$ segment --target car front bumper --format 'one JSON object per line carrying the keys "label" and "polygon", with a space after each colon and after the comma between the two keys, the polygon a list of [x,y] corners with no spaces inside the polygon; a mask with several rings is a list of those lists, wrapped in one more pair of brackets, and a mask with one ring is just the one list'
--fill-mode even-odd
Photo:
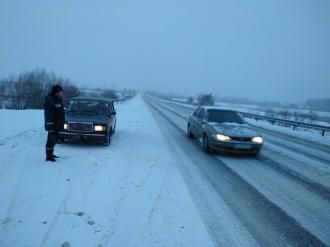
{"label": "car front bumper", "polygon": [[211,139],[209,144],[212,149],[218,151],[223,151],[235,153],[239,153],[254,154],[259,153],[262,147],[262,144],[259,144],[251,142],[240,142],[236,141],[234,142],[232,141],[224,142],[213,139]]}
{"label": "car front bumper", "polygon": [[104,139],[106,137],[106,133],[98,133],[92,132],[88,133],[78,132],[72,132],[63,131],[59,132],[59,137],[63,139]]}

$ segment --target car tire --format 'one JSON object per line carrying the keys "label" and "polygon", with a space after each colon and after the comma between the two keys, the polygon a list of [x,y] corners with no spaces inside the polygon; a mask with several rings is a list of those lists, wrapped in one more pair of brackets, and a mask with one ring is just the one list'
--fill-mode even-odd
{"label": "car tire", "polygon": [[112,130],[111,130],[107,133],[107,137],[106,135],[104,142],[104,146],[109,146],[111,144],[111,140]]}
{"label": "car tire", "polygon": [[209,145],[209,140],[207,135],[205,134],[204,133],[202,140],[202,147],[204,151],[204,152],[209,154],[211,153],[211,149]]}
{"label": "car tire", "polygon": [[187,137],[191,139],[195,138],[194,137],[193,133],[191,132],[191,128],[189,124],[187,126]]}
{"label": "car tire", "polygon": [[260,150],[257,151],[253,153],[252,152],[252,157],[256,157],[257,158],[259,156],[260,152]]}
{"label": "car tire", "polygon": [[114,134],[116,130],[116,121],[112,131],[112,134]]}

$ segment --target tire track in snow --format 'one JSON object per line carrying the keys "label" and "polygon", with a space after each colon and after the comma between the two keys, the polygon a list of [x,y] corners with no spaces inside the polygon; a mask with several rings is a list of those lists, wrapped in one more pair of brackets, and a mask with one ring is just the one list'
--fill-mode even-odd
{"label": "tire track in snow", "polygon": [[[78,180],[70,179],[69,188],[65,191],[68,191],[59,205],[57,210],[48,228],[41,241],[40,247],[44,246],[48,246],[50,240],[53,232],[58,230],[57,227],[57,223],[63,219],[61,217],[73,216],[77,214],[76,211],[69,210],[67,205],[70,200],[74,200],[80,194],[80,199],[84,201],[84,195],[90,190],[94,183],[87,182],[87,186],[83,190],[82,186],[85,184],[82,178],[85,177],[90,177],[90,167],[95,165],[95,157],[101,157],[96,162],[101,163],[105,162],[108,158],[108,156],[98,156],[99,152],[99,149],[88,150],[88,156],[91,160],[90,165],[79,170],[78,175],[75,169],[74,173],[62,170],[64,169],[62,162],[55,165],[60,174],[64,176],[64,174],[71,176],[73,173]],[[109,231],[109,229],[105,229],[104,226],[94,222],[91,216],[90,216],[83,211],[82,216],[83,221],[88,224],[91,222],[96,225],[95,227],[102,230]],[[94,175],[102,172],[102,167],[98,167],[97,169],[93,169]],[[74,159],[75,158],[69,158],[64,160],[64,166]],[[86,145],[80,144],[76,144],[83,147],[87,147]],[[92,176],[93,180],[96,178]],[[64,143],[60,145],[65,145]],[[66,148],[71,148],[70,146]],[[108,150],[108,147],[105,148]],[[100,148],[104,148],[103,146]],[[74,149],[77,147],[73,147]]]}
{"label": "tire track in snow", "polygon": [[269,166],[265,166],[263,162],[255,159],[225,156],[217,156],[217,158],[224,162],[232,169],[272,202],[279,207],[298,222],[306,229],[323,241],[325,243],[330,243],[330,237],[328,233],[330,230],[330,215],[328,214],[329,202],[318,195],[307,190],[294,180],[282,175],[282,174],[273,172]]}
{"label": "tire track in snow", "polygon": [[[25,164],[26,158],[28,154],[32,149],[34,145],[30,145],[27,147],[22,144],[17,144],[16,139],[13,147],[11,152],[2,162],[4,163],[1,167],[0,179],[4,175],[2,171],[10,165],[9,169],[13,169],[16,170],[9,173],[12,174],[17,174],[14,184],[14,188],[11,192],[11,196],[9,201],[5,215],[0,225],[0,235],[2,235],[8,225],[12,221],[10,216],[13,209],[14,205],[18,195],[18,191],[20,187],[21,179],[24,171],[26,167]],[[26,134],[30,131],[25,131],[17,135],[14,136],[19,137],[23,136],[28,137]],[[18,162],[13,165],[13,161],[16,157],[20,158]],[[30,140],[35,142],[37,139],[30,136]],[[17,154],[17,153],[21,154],[18,157]],[[17,169],[17,164],[19,164]]]}

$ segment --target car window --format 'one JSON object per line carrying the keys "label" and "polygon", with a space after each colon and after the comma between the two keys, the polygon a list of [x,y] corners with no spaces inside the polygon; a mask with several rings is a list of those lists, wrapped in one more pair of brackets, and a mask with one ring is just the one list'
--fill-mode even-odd
{"label": "car window", "polygon": [[67,113],[68,112],[77,113],[92,114],[105,115],[109,113],[109,107],[108,103],[100,101],[84,100],[74,100],[70,102]]}
{"label": "car window", "polygon": [[205,110],[203,109],[202,108],[198,114],[198,118],[203,119],[204,119],[205,115]]}
{"label": "car window", "polygon": [[209,110],[208,113],[208,122],[228,123],[232,123],[243,124],[244,122],[244,121],[240,115],[236,112],[234,111],[216,110]]}
{"label": "car window", "polygon": [[198,117],[199,111],[202,109],[199,107],[194,111],[193,115],[196,117]]}

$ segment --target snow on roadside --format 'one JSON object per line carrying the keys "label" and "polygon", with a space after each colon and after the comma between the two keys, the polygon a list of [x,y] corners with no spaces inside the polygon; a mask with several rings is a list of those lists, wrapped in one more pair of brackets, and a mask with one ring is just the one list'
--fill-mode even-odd
{"label": "snow on roadside", "polygon": [[43,122],[39,120],[43,119],[43,112],[39,110],[12,110],[0,109],[0,143],[4,139],[9,138],[15,135],[21,134],[22,132],[36,128],[39,128],[43,126]]}
{"label": "snow on roadside", "polygon": [[[44,162],[44,145],[46,135],[39,123],[43,121],[42,111],[37,112],[34,120],[26,123],[26,129],[33,129],[13,138],[6,140],[0,148],[0,197],[3,201],[0,205],[0,246],[60,246],[66,243],[72,246],[212,246],[213,244],[180,176],[157,124],[146,107],[141,97],[136,98],[117,106],[118,117],[117,130],[110,147],[94,144],[66,144],[56,146],[56,152],[62,157],[56,165],[50,165]],[[18,121],[24,121],[25,117],[19,110],[10,114]],[[23,129],[17,128],[16,134],[13,128],[10,135],[18,134]]]}
{"label": "snow on roadside", "polygon": [[256,120],[246,118],[245,120],[250,124],[254,126],[259,127],[270,130],[285,134],[289,136],[296,137],[305,140],[330,146],[330,133],[326,131],[324,136],[322,136],[320,131],[316,130],[307,129],[301,128],[296,128],[298,129],[294,130],[291,128],[283,126],[277,125],[273,125],[270,123],[266,121],[254,121]]}
{"label": "snow on roadside", "polygon": [[[307,114],[313,113],[314,114],[325,119],[330,119],[330,112],[314,110],[309,109],[286,107],[274,106],[266,107],[262,105],[252,105],[244,104],[228,103],[216,101],[215,104],[217,106],[237,111],[243,111],[249,113],[261,115],[265,115],[268,110],[274,111],[274,117],[283,118],[284,116],[279,113],[285,111],[286,112],[292,114],[292,115]],[[175,102],[181,104],[189,105],[186,98],[172,98],[170,102]],[[327,121],[317,121],[313,120],[312,122],[315,124],[318,124],[326,126],[330,126],[330,123]],[[306,123],[310,123],[311,119],[306,119]],[[290,120],[294,121],[295,117],[292,116]],[[198,103],[195,98],[194,105]]]}

